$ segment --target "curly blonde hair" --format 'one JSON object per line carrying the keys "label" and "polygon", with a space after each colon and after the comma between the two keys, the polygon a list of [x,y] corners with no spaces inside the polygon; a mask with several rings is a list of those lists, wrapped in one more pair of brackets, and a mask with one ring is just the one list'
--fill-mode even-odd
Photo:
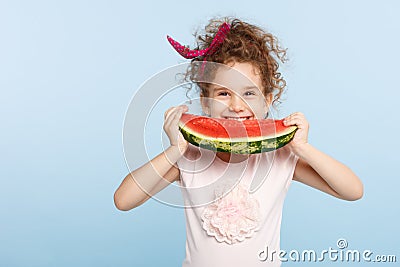
{"label": "curly blonde hair", "polygon": [[[229,23],[231,27],[220,47],[213,54],[197,57],[192,60],[186,76],[192,81],[198,80],[199,71],[203,61],[227,64],[236,62],[243,63],[250,63],[257,69],[262,81],[262,91],[265,97],[272,92],[274,95],[273,104],[277,104],[286,86],[286,82],[279,71],[279,61],[283,63],[287,61],[286,54],[286,49],[281,48],[276,37],[257,26],[245,22],[235,18],[224,17],[219,19],[217,18],[211,19],[205,29],[205,34],[193,33],[197,41],[197,47],[194,49],[205,49],[209,47],[220,27],[224,22]],[[200,88],[202,96],[208,97],[208,85],[206,83],[196,82]]]}

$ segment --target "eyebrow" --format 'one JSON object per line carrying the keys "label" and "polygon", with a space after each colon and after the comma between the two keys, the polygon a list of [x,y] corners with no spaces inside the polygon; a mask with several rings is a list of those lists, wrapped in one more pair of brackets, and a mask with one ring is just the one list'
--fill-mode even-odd
{"label": "eyebrow", "polygon": [[[261,90],[256,86],[247,86],[243,88],[243,90],[247,90],[252,89]],[[217,90],[230,90],[229,88],[225,87],[217,86],[219,87],[215,87],[212,89]]]}
{"label": "eyebrow", "polygon": [[245,87],[243,88],[248,90],[249,89],[254,89],[261,90],[256,86],[247,86]]}

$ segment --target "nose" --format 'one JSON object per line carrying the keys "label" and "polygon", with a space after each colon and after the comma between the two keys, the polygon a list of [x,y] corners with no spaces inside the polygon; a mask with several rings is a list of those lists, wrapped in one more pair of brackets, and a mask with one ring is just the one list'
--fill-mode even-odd
{"label": "nose", "polygon": [[244,110],[246,106],[246,104],[244,102],[238,95],[232,94],[231,99],[229,105],[229,109],[230,111],[239,112]]}

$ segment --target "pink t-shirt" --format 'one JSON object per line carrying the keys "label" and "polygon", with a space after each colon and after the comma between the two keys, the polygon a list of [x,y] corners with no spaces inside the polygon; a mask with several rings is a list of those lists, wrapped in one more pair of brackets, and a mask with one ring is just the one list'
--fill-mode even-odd
{"label": "pink t-shirt", "polygon": [[183,267],[246,266],[281,266],[278,256],[280,245],[280,230],[283,204],[289,186],[291,182],[298,157],[287,146],[272,152],[250,155],[248,160],[236,163],[228,163],[220,159],[214,152],[190,145],[184,156],[177,162],[181,175],[181,179],[178,183],[182,188],[182,192],[185,205],[186,229],[186,257],[183,263]]}

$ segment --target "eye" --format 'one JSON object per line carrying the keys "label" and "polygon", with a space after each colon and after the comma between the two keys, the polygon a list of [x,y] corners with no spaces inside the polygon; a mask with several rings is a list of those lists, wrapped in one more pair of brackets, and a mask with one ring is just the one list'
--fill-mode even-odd
{"label": "eye", "polygon": [[253,91],[247,91],[243,94],[246,96],[256,95],[257,94]]}
{"label": "eye", "polygon": [[229,92],[225,91],[220,91],[220,93],[219,91],[217,95],[220,96],[228,96],[229,94]]}

